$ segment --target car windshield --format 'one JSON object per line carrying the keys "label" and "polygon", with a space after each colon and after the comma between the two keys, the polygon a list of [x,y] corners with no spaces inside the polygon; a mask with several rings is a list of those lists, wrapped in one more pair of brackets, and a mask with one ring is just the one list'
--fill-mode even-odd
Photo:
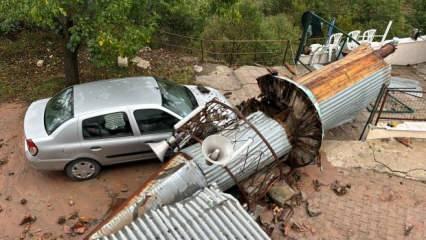
{"label": "car windshield", "polygon": [[182,117],[184,117],[190,113],[194,109],[198,106],[195,98],[188,88],[177,84],[167,80],[157,78],[157,80],[162,97],[162,105],[170,110],[174,112]]}
{"label": "car windshield", "polygon": [[68,120],[72,118],[74,114],[73,111],[73,88],[72,87],[65,89],[55,96],[50,99],[47,104],[44,115],[44,122],[46,131],[49,135],[55,131],[58,127]]}

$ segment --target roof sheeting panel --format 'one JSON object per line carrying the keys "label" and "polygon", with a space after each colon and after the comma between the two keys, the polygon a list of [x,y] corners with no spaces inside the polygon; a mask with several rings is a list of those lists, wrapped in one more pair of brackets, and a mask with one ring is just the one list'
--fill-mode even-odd
{"label": "roof sheeting panel", "polygon": [[155,239],[175,240],[188,239],[214,239],[257,240],[270,239],[268,236],[233,196],[222,192],[214,185],[210,187],[202,189],[191,196],[179,202],[157,208],[148,212],[114,234],[100,238],[106,240]]}

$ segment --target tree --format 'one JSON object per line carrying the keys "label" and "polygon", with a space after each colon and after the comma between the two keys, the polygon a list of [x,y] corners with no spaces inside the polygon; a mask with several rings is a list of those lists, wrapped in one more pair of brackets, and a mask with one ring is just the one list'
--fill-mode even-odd
{"label": "tree", "polygon": [[127,56],[133,54],[140,48],[148,43],[155,26],[155,17],[150,8],[150,0],[2,0],[0,7],[0,21],[19,21],[24,23],[28,26],[35,26],[58,34],[63,38],[64,54],[64,69],[66,84],[71,85],[79,82],[78,52],[82,45],[87,46],[94,60],[99,64],[104,64],[115,60],[118,55],[123,56]]}

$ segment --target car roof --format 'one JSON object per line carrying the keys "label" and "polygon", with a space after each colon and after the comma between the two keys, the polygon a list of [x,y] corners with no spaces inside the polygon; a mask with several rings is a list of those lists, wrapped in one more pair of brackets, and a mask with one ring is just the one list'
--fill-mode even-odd
{"label": "car roof", "polygon": [[79,115],[104,109],[126,106],[145,104],[156,104],[161,105],[162,99],[158,84],[154,77],[130,77],[128,78],[113,79],[107,80],[102,80],[76,85],[73,86],[74,96],[74,115]]}

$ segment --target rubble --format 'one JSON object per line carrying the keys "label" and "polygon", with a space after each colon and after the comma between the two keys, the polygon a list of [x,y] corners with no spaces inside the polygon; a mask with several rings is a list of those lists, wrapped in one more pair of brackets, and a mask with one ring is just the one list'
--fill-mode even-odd
{"label": "rubble", "polygon": [[37,218],[34,216],[30,214],[29,214],[25,216],[24,217],[19,224],[20,225],[31,224],[35,222]]}
{"label": "rubble", "polygon": [[66,217],[64,216],[60,216],[57,220],[57,224],[62,225],[66,222]]}
{"label": "rubble", "polygon": [[72,212],[70,215],[69,215],[67,219],[77,219],[79,216],[79,212],[77,211]]}
{"label": "rubble", "polygon": [[124,68],[128,67],[128,57],[124,57],[118,56],[117,59],[117,64],[119,67],[123,67]]}
{"label": "rubble", "polygon": [[136,66],[140,68],[145,70],[149,68],[150,68],[150,62],[146,60],[142,59],[140,59]]}
{"label": "rubble", "polygon": [[77,234],[81,234],[80,235],[85,233],[87,229],[86,223],[80,222],[82,221],[77,221],[71,228],[72,232]]}
{"label": "rubble", "polygon": [[269,226],[268,225],[273,223],[274,217],[274,216],[273,212],[266,209],[267,210],[262,211],[259,216],[260,223],[265,226]]}
{"label": "rubble", "polygon": [[57,224],[62,225],[63,225],[63,230],[65,234],[68,234],[72,236],[84,234],[89,228],[90,225],[95,222],[95,220],[87,217],[79,216],[78,211],[74,211],[76,212],[71,213],[69,217],[67,218],[64,216],[60,216],[57,221]]}
{"label": "rubble", "polygon": [[318,205],[319,204],[314,204],[314,203],[310,201],[306,201],[305,208],[308,215],[308,216],[312,217],[316,217],[322,214],[322,213]]}
{"label": "rubble", "polygon": [[139,50],[139,53],[149,52],[153,50],[148,46],[146,46],[144,47],[143,48]]}
{"label": "rubble", "polygon": [[67,234],[72,234],[73,232],[70,226],[64,225],[63,228],[64,233]]}
{"label": "rubble", "polygon": [[129,188],[128,190],[128,185],[127,184],[123,184],[121,187],[120,191],[124,193],[127,192],[128,192]]}
{"label": "rubble", "polygon": [[135,64],[139,63],[139,62],[144,59],[140,58],[142,57],[136,56],[135,57],[131,59],[131,62]]}
{"label": "rubble", "polygon": [[348,193],[348,190],[352,187],[350,186],[352,185],[348,184],[343,185],[337,180],[330,185],[331,190],[333,190],[337,196],[342,196]]}
{"label": "rubble", "polygon": [[314,190],[318,192],[320,191],[321,186],[323,186],[322,182],[321,184],[317,179],[314,179],[312,182]]}
{"label": "rubble", "polygon": [[404,231],[404,236],[409,236],[414,227],[415,226],[411,224],[407,224],[406,226],[405,224]]}
{"label": "rubble", "polygon": [[272,186],[268,192],[269,197],[281,207],[284,207],[287,201],[288,201],[294,196],[297,194],[286,182],[282,181],[283,182],[279,182],[279,184],[275,184]]}
{"label": "rubble", "polygon": [[203,71],[203,67],[199,65],[194,65],[193,68],[196,73],[201,73]]}
{"label": "rubble", "polygon": [[44,60],[39,60],[36,62],[36,66],[39,67],[43,67],[44,63]]}

